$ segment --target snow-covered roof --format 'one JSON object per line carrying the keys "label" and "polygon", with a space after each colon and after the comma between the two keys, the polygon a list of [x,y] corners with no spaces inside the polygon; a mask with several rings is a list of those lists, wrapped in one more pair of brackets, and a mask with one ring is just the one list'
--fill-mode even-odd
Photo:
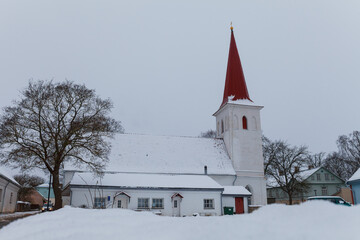
{"label": "snow-covered roof", "polygon": [[353,181],[360,180],[360,167],[350,178],[348,181],[349,182]]}
{"label": "snow-covered roof", "polygon": [[220,185],[210,177],[206,175],[185,175],[157,174],[135,173],[106,173],[100,178],[92,173],[75,173],[73,178],[70,183],[70,185],[107,186],[119,187],[128,188],[162,188],[185,189],[222,189],[224,188]]}
{"label": "snow-covered roof", "polygon": [[241,186],[223,186],[224,188],[223,195],[248,195],[248,196],[252,195],[245,187]]}
{"label": "snow-covered roof", "polygon": [[12,173],[11,170],[10,170],[6,168],[1,166],[0,169],[0,176],[2,176],[7,179],[11,181],[13,183],[19,186],[20,186],[18,182],[12,177]]}
{"label": "snow-covered roof", "polygon": [[[320,169],[322,167],[317,167],[319,168],[315,168],[308,170],[300,171],[299,174],[300,179],[302,179],[302,181],[306,180],[308,178]],[[276,179],[270,176],[268,176],[267,179],[267,186],[268,188],[279,187],[279,183],[276,180]],[[285,181],[284,179],[283,181]]]}
{"label": "snow-covered roof", "polygon": [[[120,172],[164,173],[185,174],[204,174],[204,166],[207,166],[208,174],[216,174],[235,175],[231,160],[226,152],[223,140],[217,139],[193,137],[157,136],[133,134],[119,134],[112,142],[112,148],[108,164],[105,171]],[[81,170],[67,164],[64,170]]]}
{"label": "snow-covered roof", "polygon": [[301,178],[302,179],[304,180],[311,176],[313,174],[321,168],[319,167],[315,168],[309,170],[301,171],[299,174]]}

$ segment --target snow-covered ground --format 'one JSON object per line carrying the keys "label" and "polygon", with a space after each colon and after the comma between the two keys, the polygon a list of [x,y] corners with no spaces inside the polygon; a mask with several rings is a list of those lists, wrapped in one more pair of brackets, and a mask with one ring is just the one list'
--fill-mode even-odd
{"label": "snow-covered ground", "polygon": [[251,214],[232,216],[210,217],[189,217],[177,218],[157,216],[146,212],[135,212],[128,210],[117,209],[97,210],[80,209],[67,207],[57,211],[40,214],[16,221],[0,230],[0,240],[23,239],[35,239],[39,240],[66,239],[88,240],[97,239],[162,239],[166,240],[203,239],[209,240],[218,239],[253,239],[295,240],[348,239],[359,239],[358,228],[360,224],[360,207],[346,207],[324,202],[312,202],[294,206],[274,205],[266,206]]}

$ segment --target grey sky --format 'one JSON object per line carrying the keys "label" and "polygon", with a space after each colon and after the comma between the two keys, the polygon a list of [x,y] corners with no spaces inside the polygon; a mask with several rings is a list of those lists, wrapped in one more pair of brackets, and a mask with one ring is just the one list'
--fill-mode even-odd
{"label": "grey sky", "polygon": [[177,135],[194,136],[205,130],[215,127],[215,119],[212,115],[221,103],[224,85],[230,36],[229,23],[233,22],[235,36],[251,98],[257,103],[266,106],[262,111],[262,127],[265,135],[273,139],[285,139],[292,144],[306,144],[313,151],[329,151],[336,150],[335,142],[339,134],[347,134],[359,128],[360,113],[358,109],[360,82],[358,78],[360,74],[360,1],[354,1],[195,1],[92,1],[88,0],[68,1],[24,1],[2,0],[0,4],[0,108],[8,105],[17,98],[21,89],[25,87],[30,78],[63,80],[68,79],[95,89],[100,96],[112,98],[115,106],[113,116],[122,121],[127,132],[163,135]]}

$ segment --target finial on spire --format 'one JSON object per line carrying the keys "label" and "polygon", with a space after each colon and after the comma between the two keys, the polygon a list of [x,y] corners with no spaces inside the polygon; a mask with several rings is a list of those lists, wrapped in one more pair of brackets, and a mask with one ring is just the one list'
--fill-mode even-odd
{"label": "finial on spire", "polygon": [[231,23],[230,26],[231,24],[230,30],[231,28],[231,32],[233,30],[232,21]]}

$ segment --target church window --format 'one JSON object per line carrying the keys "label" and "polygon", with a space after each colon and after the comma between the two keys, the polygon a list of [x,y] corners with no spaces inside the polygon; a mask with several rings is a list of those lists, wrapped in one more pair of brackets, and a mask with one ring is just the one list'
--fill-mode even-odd
{"label": "church window", "polygon": [[149,208],[149,198],[138,198],[138,206],[139,210],[141,208]]}
{"label": "church window", "polygon": [[247,122],[247,118],[244,116],[243,115],[242,121],[243,129],[248,129]]}
{"label": "church window", "polygon": [[153,198],[152,201],[152,208],[161,209],[165,208],[164,207],[164,199],[162,198]]}
{"label": "church window", "polygon": [[222,119],[221,122],[221,133],[224,133],[224,123]]}
{"label": "church window", "polygon": [[105,197],[95,197],[94,202],[95,209],[96,208],[105,208]]}
{"label": "church window", "polygon": [[[252,195],[248,197],[248,205],[252,205]],[[245,188],[251,193],[252,193],[252,187],[249,185],[248,184]]]}
{"label": "church window", "polygon": [[217,124],[217,135],[220,135],[220,125],[218,121]]}
{"label": "church window", "polygon": [[227,131],[229,128],[229,119],[227,115],[225,118],[225,130]]}
{"label": "church window", "polygon": [[118,208],[122,208],[121,200],[118,200]]}
{"label": "church window", "polygon": [[214,199],[204,199],[204,209],[214,209]]}

